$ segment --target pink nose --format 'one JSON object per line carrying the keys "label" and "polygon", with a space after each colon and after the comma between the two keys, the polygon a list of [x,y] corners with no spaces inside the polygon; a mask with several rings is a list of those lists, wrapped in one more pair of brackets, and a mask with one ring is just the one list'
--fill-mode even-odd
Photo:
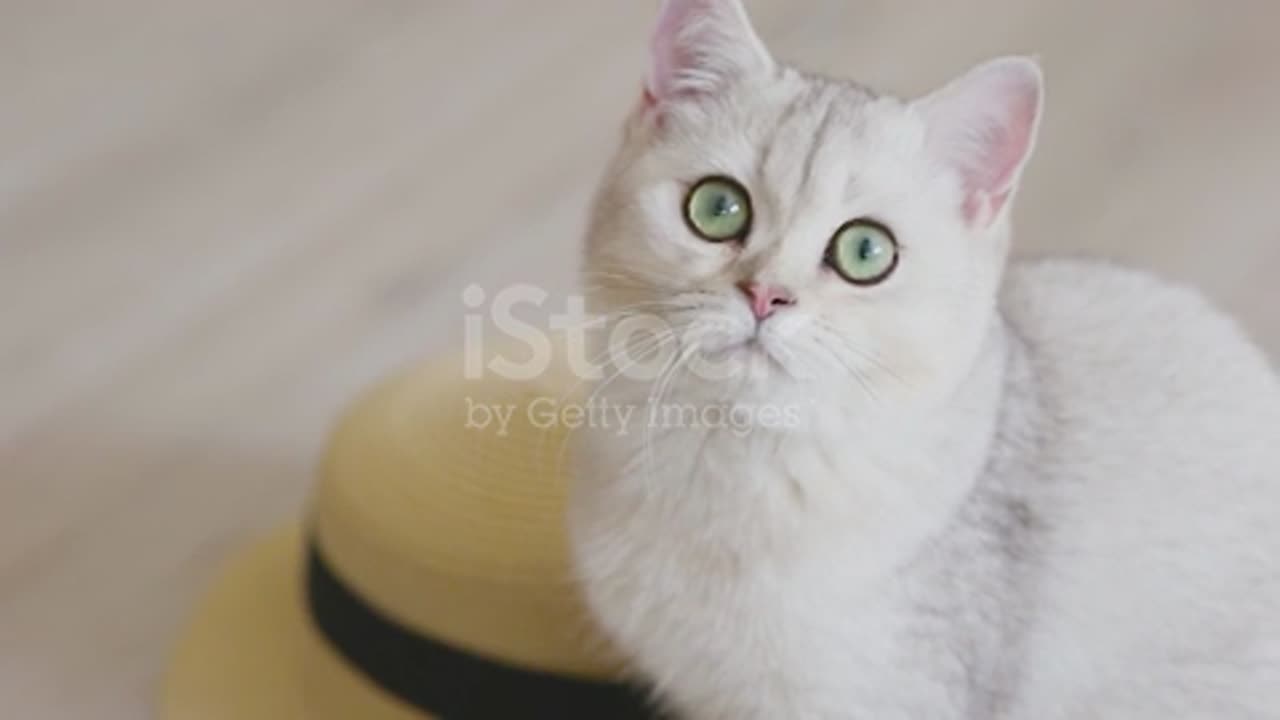
{"label": "pink nose", "polygon": [[795,298],[786,288],[776,285],[753,282],[745,282],[738,285],[744,294],[757,320],[762,320],[770,316],[778,309],[795,303]]}

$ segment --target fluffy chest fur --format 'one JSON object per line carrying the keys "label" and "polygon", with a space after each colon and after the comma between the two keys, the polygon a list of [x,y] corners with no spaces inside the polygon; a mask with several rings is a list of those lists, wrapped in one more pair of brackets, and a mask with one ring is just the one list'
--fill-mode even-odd
{"label": "fluffy chest fur", "polygon": [[[972,392],[933,418],[884,419],[883,426],[862,428],[839,408],[813,411],[813,422],[793,432],[740,434],[721,428],[590,434],[580,438],[572,520],[578,564],[592,606],[620,646],[627,648],[662,695],[706,718],[909,717],[989,717],[1007,702],[1018,654],[1000,651],[1022,642],[1026,601],[1022,583],[1037,528],[1026,501],[1008,489],[1007,478],[1027,472],[1023,437],[1010,437],[1001,427],[996,397],[1033,391],[1008,377],[1024,378],[1022,355],[995,332],[992,348],[972,380]],[[639,400],[625,385],[604,392],[620,404]],[[1034,397],[1016,398],[1014,413],[1027,414]],[[1022,417],[1004,423],[1027,428]]]}
{"label": "fluffy chest fur", "polygon": [[[840,514],[830,507],[804,505],[788,487],[794,472],[781,458],[748,461],[742,449],[711,442],[693,466],[729,472],[760,495],[744,503],[737,490],[722,495],[695,488],[679,497],[637,496],[600,487],[578,493],[573,520],[578,564],[592,606],[619,646],[627,648],[660,695],[700,718],[995,717],[1017,673],[1027,602],[1022,574],[1028,570],[1034,522],[1022,501],[995,491],[975,492],[946,524],[944,541],[924,529],[934,518],[868,502]],[[618,488],[640,478],[612,477]],[[728,476],[702,476],[710,485]],[[660,442],[653,452],[668,452]]]}

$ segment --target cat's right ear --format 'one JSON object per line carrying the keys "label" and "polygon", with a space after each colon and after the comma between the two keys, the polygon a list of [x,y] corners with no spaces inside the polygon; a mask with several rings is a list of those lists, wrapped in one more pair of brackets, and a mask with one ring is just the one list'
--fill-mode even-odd
{"label": "cat's right ear", "polygon": [[660,107],[668,103],[717,93],[737,80],[771,71],[775,63],[752,26],[741,0],[664,0],[657,25],[651,40],[651,62],[645,85],[645,104],[651,107]]}
{"label": "cat's right ear", "polygon": [[1044,86],[1042,71],[1035,60],[1025,57],[1006,57],[983,63],[947,86],[915,103],[928,126],[929,144],[940,159],[958,173],[964,194],[964,214],[971,223],[985,227],[1000,215],[1017,186],[1023,169],[1034,147],[1043,106]]}

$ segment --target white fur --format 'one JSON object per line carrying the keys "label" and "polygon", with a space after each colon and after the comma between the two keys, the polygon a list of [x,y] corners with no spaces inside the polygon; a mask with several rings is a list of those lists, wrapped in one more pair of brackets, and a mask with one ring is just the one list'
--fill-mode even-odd
{"label": "white fur", "polygon": [[[1083,262],[1014,263],[1005,273],[1010,193],[1030,149],[1040,105],[1039,73],[1025,60],[997,61],[931,98],[909,103],[751,58],[751,35],[742,47],[682,55],[709,72],[662,69],[700,79],[695,93],[655,98],[637,110],[599,197],[588,239],[586,277],[590,302],[616,326],[638,312],[652,313],[682,332],[662,346],[674,352],[658,381],[615,372],[595,389],[595,398],[636,406],[658,401],[795,410],[798,426],[589,429],[578,437],[570,519],[577,570],[594,617],[664,701],[690,720],[848,718],[895,719],[1278,718],[1280,707],[1280,379],[1240,330],[1196,294],[1131,271]],[[900,268],[883,285],[850,286],[821,264],[823,247],[842,222],[865,215],[890,225],[903,247]],[[707,243],[686,229],[680,207],[689,184],[712,173],[735,177],[751,192],[756,222],[746,243]],[[757,327],[735,284],[746,279],[785,285],[798,301]],[[741,10],[735,1],[670,2],[664,28],[683,33]],[[691,359],[706,356],[740,363],[728,378],[690,372]],[[1029,121],[1003,145],[984,130]]]}

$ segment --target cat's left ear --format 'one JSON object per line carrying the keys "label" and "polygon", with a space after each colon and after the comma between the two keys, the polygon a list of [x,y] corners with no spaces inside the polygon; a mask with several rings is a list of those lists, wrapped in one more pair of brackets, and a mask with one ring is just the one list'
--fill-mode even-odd
{"label": "cat's left ear", "polygon": [[963,214],[972,226],[987,227],[998,217],[1016,188],[1022,172],[1034,146],[1043,106],[1043,74],[1037,62],[1027,57],[1006,57],[983,63],[935,93],[916,101],[915,105],[926,122],[928,146],[938,159],[958,173],[964,193]]}

